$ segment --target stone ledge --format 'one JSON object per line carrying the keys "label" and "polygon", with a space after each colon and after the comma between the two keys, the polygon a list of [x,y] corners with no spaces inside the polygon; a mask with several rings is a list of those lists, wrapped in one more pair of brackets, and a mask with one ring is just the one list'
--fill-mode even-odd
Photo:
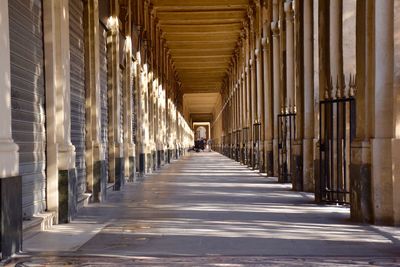
{"label": "stone ledge", "polygon": [[26,240],[34,236],[40,232],[46,230],[50,229],[53,226],[55,218],[56,213],[54,212],[44,212],[46,213],[42,213],[34,215],[30,220],[24,220],[23,223],[23,240]]}
{"label": "stone ledge", "polygon": [[88,204],[89,204],[92,197],[92,193],[85,193],[81,195],[77,202],[77,208],[78,210],[86,206],[88,206]]}

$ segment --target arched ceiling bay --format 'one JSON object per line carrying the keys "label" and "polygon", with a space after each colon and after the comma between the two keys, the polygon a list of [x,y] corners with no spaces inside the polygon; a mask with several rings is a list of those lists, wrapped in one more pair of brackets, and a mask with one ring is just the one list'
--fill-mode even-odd
{"label": "arched ceiling bay", "polygon": [[[203,93],[219,93],[237,43],[239,39],[244,20],[246,16],[249,0],[152,0],[153,7],[161,29],[163,32],[180,80],[184,94]],[[210,108],[209,103],[204,103],[204,101],[210,101],[209,97],[199,98],[199,102],[192,112],[195,113],[209,112]],[[204,104],[202,108],[201,102]]]}

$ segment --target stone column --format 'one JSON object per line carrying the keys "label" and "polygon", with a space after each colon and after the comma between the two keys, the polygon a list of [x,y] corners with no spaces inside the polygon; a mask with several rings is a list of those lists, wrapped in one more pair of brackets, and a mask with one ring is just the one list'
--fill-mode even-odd
{"label": "stone column", "polygon": [[249,141],[249,128],[251,124],[250,117],[250,97],[249,90],[250,86],[249,73],[249,67],[248,46],[248,29],[246,24],[245,26],[245,32],[246,32],[243,46],[244,68],[244,75],[243,80],[244,90],[245,112],[245,121],[244,130],[246,134],[245,147],[245,164],[248,165],[249,163],[249,156],[250,152]]}
{"label": "stone column", "polygon": [[[295,44],[294,17],[293,2],[289,0],[284,3],[284,10],[286,14],[286,91],[286,105],[289,113],[297,113],[296,107],[295,78],[295,56],[297,57],[299,55],[295,54]],[[296,139],[293,126],[293,128],[289,130],[291,131],[291,137],[292,147],[288,146],[289,150],[288,171],[291,175],[292,185],[293,190],[300,191],[302,190],[302,183],[301,146]],[[296,122],[298,117],[303,116],[300,113],[296,115]]]}
{"label": "stone column", "polygon": [[373,30],[374,24],[373,18],[374,10],[373,5],[375,1],[357,1],[356,20],[356,85],[357,83],[355,112],[356,118],[356,135],[351,144],[350,185],[350,199],[351,203],[350,210],[352,220],[358,222],[373,223],[371,187],[371,146],[370,137],[371,139],[372,109],[373,101],[372,94],[374,86],[374,55],[369,51],[373,51],[374,44],[374,34]]}
{"label": "stone column", "polygon": [[314,54],[313,39],[313,0],[304,0],[303,4],[304,16],[304,41],[303,39],[304,63],[303,67],[304,69],[304,128],[303,151],[303,190],[309,192],[314,192],[314,169],[313,171],[314,163],[313,159],[314,151],[314,143],[317,139],[314,139],[314,66],[313,52]]}
{"label": "stone column", "polygon": [[1,60],[0,69],[0,117],[1,121],[0,134],[0,232],[0,247],[1,255],[0,259],[6,259],[22,249],[22,183],[19,174],[19,156],[18,152],[19,148],[12,138],[11,100],[11,85],[10,52],[8,0],[0,1],[0,30],[3,37],[0,42],[0,56]]}
{"label": "stone column", "polygon": [[168,159],[167,152],[168,154],[167,143],[167,112],[168,108],[166,100],[166,93],[165,72],[164,47],[165,40],[163,37],[163,33],[160,28],[160,44],[159,48],[160,64],[160,83],[162,90],[162,100],[161,104],[162,112],[162,134],[161,138],[162,146],[161,151],[162,163],[163,165],[167,163],[167,157]]}
{"label": "stone column", "polygon": [[342,0],[335,0],[330,2],[330,21],[329,25],[330,29],[330,62],[331,74],[335,87],[337,83],[340,87],[343,83],[343,41],[342,24],[343,4]]}
{"label": "stone column", "polygon": [[280,75],[281,64],[280,51],[280,32],[278,20],[278,0],[274,0],[273,5],[273,22],[271,23],[271,27],[273,35],[273,122],[274,120],[273,127],[274,131],[273,136],[273,156],[274,160],[273,165],[273,172],[274,176],[278,176],[278,122],[278,117],[277,117],[280,113],[281,104],[280,102],[281,98]]}
{"label": "stone column", "polygon": [[228,78],[229,88],[229,133],[230,139],[229,148],[229,152],[230,158],[233,158],[233,140],[234,120],[234,103],[233,105],[234,99],[234,89],[232,83],[231,75],[230,73]]}
{"label": "stone column", "polygon": [[394,83],[394,95],[393,99],[394,103],[394,119],[395,133],[394,138],[392,141],[392,150],[393,172],[393,189],[394,223],[395,226],[400,226],[400,164],[400,126],[399,128],[400,122],[400,61],[399,62],[400,55],[399,40],[400,24],[399,22],[400,18],[399,14],[400,10],[400,1],[394,1],[394,10],[395,16],[394,21],[394,25],[395,39],[395,52],[394,56],[395,60],[394,72],[395,70]]}
{"label": "stone column", "polygon": [[[239,163],[242,162],[242,128],[243,122],[242,120],[243,116],[242,95],[242,85],[240,77],[241,62],[240,57],[240,49],[236,50],[236,67],[235,80],[237,84],[237,97],[238,115],[237,136],[237,147],[238,159]],[[238,42],[238,47],[240,47],[240,45]]]}
{"label": "stone column", "polygon": [[161,67],[160,54],[160,26],[157,18],[155,24],[156,25],[155,34],[155,64],[157,84],[156,92],[157,92],[156,100],[157,100],[156,106],[157,112],[156,119],[157,123],[156,132],[157,145],[156,143],[157,155],[157,169],[160,169],[162,164],[162,135],[163,137],[162,128],[162,112],[161,108],[162,84],[161,85],[162,80],[160,71]]}
{"label": "stone column", "polygon": [[232,101],[233,107],[233,128],[232,132],[233,132],[232,136],[233,140],[232,141],[234,154],[234,158],[236,161],[237,157],[237,152],[236,147],[237,141],[236,137],[237,131],[237,91],[237,85],[234,78],[235,77],[234,72],[235,74],[234,70],[231,75],[232,75],[233,93]]}
{"label": "stone column", "polygon": [[242,147],[243,151],[242,155],[243,161],[242,159],[243,164],[247,164],[247,129],[248,125],[247,110],[248,109],[247,104],[247,89],[246,64],[247,66],[246,57],[246,48],[245,50],[246,42],[246,34],[244,30],[242,41],[241,53],[242,59],[242,72],[241,76],[242,90],[243,115],[242,132],[243,140],[242,144],[243,148]]}
{"label": "stone column", "polygon": [[143,154],[144,162],[143,160],[144,173],[151,173],[151,156],[150,123],[150,108],[151,110],[150,101],[151,95],[150,93],[152,89],[151,84],[151,71],[149,63],[148,52],[149,47],[147,38],[144,42],[143,55],[144,55],[143,62],[143,79],[141,96],[142,104],[142,121],[143,143],[144,141],[143,148]]}
{"label": "stone column", "polygon": [[[327,78],[332,79],[333,87],[331,92],[330,90],[330,97],[335,98],[341,95],[343,82],[343,53],[342,30],[342,21],[343,5],[342,0],[336,0],[334,1],[330,1],[329,29],[330,41],[330,77]],[[338,147],[337,142],[339,142],[339,136],[337,136],[338,129],[336,124],[334,122],[333,126],[333,150],[334,159],[332,169],[332,176],[338,178],[338,180],[343,180],[341,172],[337,172],[337,155],[341,154],[341,147]],[[337,121],[339,119],[344,120],[343,116],[340,112],[338,113],[335,107],[332,115],[333,121]],[[345,152],[348,159],[349,157],[348,153]],[[338,118],[338,115],[342,117],[342,118]]]}
{"label": "stone column", "polygon": [[150,169],[154,171],[156,168],[156,150],[155,129],[156,128],[155,121],[155,112],[156,90],[156,79],[155,75],[154,60],[151,69],[149,85],[150,94],[149,103],[148,102],[149,108],[149,116],[150,138],[150,161],[151,159]]}
{"label": "stone column", "polygon": [[142,66],[141,52],[138,50],[137,55],[138,62],[137,65],[138,88],[137,89],[137,107],[138,105],[137,112],[138,110],[137,119],[138,117],[137,126],[137,135],[139,150],[139,173],[142,177],[146,172],[146,146],[145,137],[146,133],[145,116],[145,98],[147,79],[146,72],[147,66]]}
{"label": "stone column", "polygon": [[270,11],[263,10],[268,13],[264,19],[263,26],[262,51],[263,60],[264,64],[263,72],[264,110],[264,130],[265,134],[264,149],[264,154],[265,170],[268,176],[273,176],[273,146],[272,142],[273,138],[273,125],[274,120],[273,109],[273,95],[272,80],[271,73],[272,75],[271,56],[272,56],[271,45]]}
{"label": "stone column", "polygon": [[261,32],[262,24],[262,19],[261,6],[259,2],[260,1],[256,1],[256,24],[255,49],[256,71],[257,100],[257,121],[259,129],[258,136],[259,134],[259,139],[258,168],[261,172],[265,172],[264,157],[264,139],[265,135],[264,112],[264,105],[263,78],[263,57],[261,45],[262,31]]}
{"label": "stone column", "polygon": [[76,184],[75,153],[75,147],[71,144],[70,96],[70,69],[69,24],[69,6],[67,0],[53,0],[43,2],[43,10],[45,51],[46,103],[46,111],[47,121],[53,122],[47,125],[47,203],[49,211],[53,211],[57,213],[56,221],[60,223],[69,222],[71,218],[75,213],[77,204],[73,194]]}
{"label": "stone column", "polygon": [[[324,1],[319,1],[318,4],[318,70],[318,74],[319,100],[322,100],[324,97],[326,88],[329,88],[330,72],[330,46],[329,23],[329,15],[330,11],[329,0]],[[320,148],[318,143],[315,152],[316,152],[314,157],[315,161],[314,169],[315,185],[315,201],[320,203],[321,199],[320,168],[320,160],[319,156]],[[319,129],[317,128],[319,136],[320,134]],[[319,121],[324,118],[319,117]]]}
{"label": "stone column", "polygon": [[375,224],[393,224],[394,220],[393,215],[393,163],[391,155],[396,155],[398,151],[392,151],[392,140],[394,132],[393,107],[394,53],[394,0],[375,0],[375,80],[373,124],[372,155],[372,197],[374,220]]}
{"label": "stone column", "polygon": [[294,24],[294,18],[293,5],[291,0],[285,2],[284,8],[286,15],[286,86],[287,92],[286,103],[286,107],[289,108],[289,112],[293,112],[294,104],[295,106],[294,99]]}
{"label": "stone column", "polygon": [[250,29],[249,42],[250,64],[249,62],[250,68],[250,77],[251,107],[251,111],[250,115],[251,119],[250,131],[251,143],[251,155],[250,159],[252,168],[255,169],[257,165],[255,154],[256,152],[255,127],[253,126],[258,123],[257,104],[257,87],[256,72],[255,49],[255,36],[253,11],[251,9],[250,16]]}
{"label": "stone column", "polygon": [[124,47],[125,51],[123,51],[125,55],[125,67],[123,75],[124,77],[124,95],[124,114],[123,118],[124,122],[124,143],[125,175],[130,181],[134,181],[135,177],[136,170],[135,153],[135,145],[133,141],[133,127],[132,123],[133,117],[133,93],[132,89],[133,75],[132,48],[132,38],[131,40],[132,32],[131,30],[132,20],[130,1],[128,3],[128,10],[126,28],[126,39]]}
{"label": "stone column", "polygon": [[120,38],[118,13],[119,9],[118,2],[113,0],[111,7],[111,16],[108,21],[107,45],[108,77],[108,99],[109,103],[108,116],[109,121],[108,126],[109,172],[109,182],[114,183],[114,190],[120,190],[122,184],[124,179],[123,143],[120,126],[121,122],[120,111],[121,113],[121,101],[120,96],[121,92],[120,83],[120,51],[119,47]]}
{"label": "stone column", "polygon": [[293,111],[296,115],[295,120],[296,127],[295,138],[293,147],[292,182],[294,190],[300,191],[304,191],[303,160],[303,143],[304,131],[303,133],[304,125],[304,40],[304,22],[303,17],[304,13],[303,6],[303,1],[295,1],[294,8],[294,79],[295,83],[294,92],[294,107]]}
{"label": "stone column", "polygon": [[[244,55],[242,52],[241,56],[242,57],[241,66],[241,70],[242,72],[240,77],[241,85],[241,92],[242,118],[242,126],[241,130],[242,134],[242,141],[241,145],[242,149],[241,158],[241,162],[246,165],[246,144],[245,135],[247,123],[246,106],[246,96],[245,75],[245,66],[244,68],[245,63],[243,59]],[[242,41],[242,46],[244,45]]]}
{"label": "stone column", "polygon": [[85,52],[87,56],[86,65],[86,138],[86,152],[85,157],[86,165],[87,187],[88,191],[92,193],[91,201],[95,202],[104,201],[106,196],[106,185],[107,181],[105,175],[105,155],[103,145],[101,139],[101,106],[100,83],[100,72],[99,29],[99,15],[98,0],[89,0],[85,2],[85,18],[86,22],[85,33]]}

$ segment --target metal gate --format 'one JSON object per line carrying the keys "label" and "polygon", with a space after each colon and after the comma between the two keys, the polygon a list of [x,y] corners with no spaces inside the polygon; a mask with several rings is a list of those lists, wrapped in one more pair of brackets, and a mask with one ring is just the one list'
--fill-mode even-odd
{"label": "metal gate", "polygon": [[284,183],[291,182],[292,172],[292,168],[293,142],[296,134],[295,113],[284,113],[278,115],[278,181]]}
{"label": "metal gate", "polygon": [[252,165],[253,169],[259,169],[260,165],[260,156],[259,158],[260,152],[260,146],[261,128],[261,124],[259,123],[255,123],[253,126],[253,160]]}
{"label": "metal gate", "polygon": [[350,203],[350,178],[349,174],[351,142],[355,135],[355,98],[351,96],[342,98],[330,99],[326,99],[320,102],[319,110],[320,114],[320,138],[319,142],[320,148],[320,188],[321,200],[325,202],[332,203],[346,204]]}
{"label": "metal gate", "polygon": [[248,159],[247,143],[248,141],[248,127],[244,127],[242,133],[243,137],[242,152],[242,163],[245,165],[247,165]]}
{"label": "metal gate", "polygon": [[13,139],[19,146],[19,172],[22,177],[22,196],[23,214],[24,218],[28,218],[36,213],[43,212],[46,208],[46,177],[45,173],[46,159],[45,153],[46,149],[45,116],[45,99],[43,45],[42,4],[42,0],[31,0],[29,1],[19,0],[8,1],[9,5],[10,48],[11,58],[11,94],[12,116],[12,135]]}
{"label": "metal gate", "polygon": [[85,54],[83,16],[83,4],[82,0],[69,0],[70,19],[69,23],[70,35],[70,79],[71,101],[71,143],[75,146],[76,156],[77,192],[77,201],[80,201],[86,191],[86,177],[85,154]]}
{"label": "metal gate", "polygon": [[228,157],[232,159],[233,159],[233,138],[232,133],[229,133],[228,136]]}
{"label": "metal gate", "polygon": [[236,133],[236,161],[240,162],[241,160],[241,130],[237,130]]}

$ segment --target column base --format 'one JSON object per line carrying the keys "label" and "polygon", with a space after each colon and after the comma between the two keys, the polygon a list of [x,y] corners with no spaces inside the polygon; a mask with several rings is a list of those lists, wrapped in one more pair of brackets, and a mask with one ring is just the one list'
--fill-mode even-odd
{"label": "column base", "polygon": [[115,158],[115,177],[114,190],[117,191],[121,190],[125,183],[124,163],[124,158]]}
{"label": "column base", "polygon": [[251,145],[248,145],[247,154],[247,166],[252,168],[253,162],[253,148],[252,150]]}
{"label": "column base", "polygon": [[152,169],[153,171],[157,170],[157,153],[156,151],[152,151],[151,155],[152,159]]}
{"label": "column base", "polygon": [[76,213],[77,209],[76,195],[77,182],[76,173],[76,169],[72,169],[68,170],[59,170],[59,175],[58,173],[59,178],[58,185],[59,200],[58,215],[58,223],[69,223]]}
{"label": "column base", "polygon": [[240,163],[243,164],[244,164],[244,147],[241,147],[240,150]]}
{"label": "column base", "polygon": [[130,156],[132,157],[129,157],[129,180],[130,182],[134,182],[136,179],[136,160],[134,156]]}
{"label": "column base", "polygon": [[265,154],[264,156],[266,172],[267,176],[273,176],[273,145],[272,140],[268,140],[266,141],[265,142]]}
{"label": "column base", "polygon": [[315,142],[314,158],[313,162],[314,168],[313,166],[314,174],[314,179],[315,177],[314,186],[314,190],[315,202],[317,203],[321,203],[322,201],[321,183],[320,170],[320,165],[321,161],[319,157],[320,147],[319,142],[317,142],[316,144]]}
{"label": "column base", "polygon": [[161,166],[164,166],[165,164],[165,151],[163,150],[160,151],[161,153],[160,157],[161,155]]}
{"label": "column base", "polygon": [[351,219],[356,222],[367,223],[373,223],[372,210],[372,203],[370,183],[371,175],[371,164],[350,164],[350,181],[351,193],[350,198],[351,203],[350,207]]}
{"label": "column base", "polygon": [[279,175],[279,167],[278,156],[279,158],[278,151],[278,139],[273,139],[272,147],[273,155],[273,176],[278,177]]}
{"label": "column base", "polygon": [[259,153],[259,169],[261,173],[266,173],[266,165],[264,151],[265,150],[261,150]]}
{"label": "column base", "polygon": [[400,226],[400,194],[397,192],[400,192],[400,139],[395,138],[397,139],[392,139],[392,150],[393,172],[393,192],[394,220],[394,225],[396,226]]}
{"label": "column base", "polygon": [[303,191],[303,161],[302,146],[302,142],[296,141],[296,142],[293,146],[294,151],[292,160],[293,160],[292,165],[292,189],[295,191]]}
{"label": "column base", "polygon": [[93,189],[91,202],[101,202],[105,201],[106,197],[106,187],[107,183],[106,170],[106,164],[105,160],[101,160],[103,161],[98,161],[94,163],[93,174]]}
{"label": "column base", "polygon": [[394,224],[393,181],[392,142],[392,138],[376,138],[371,140],[372,163],[371,167],[372,173],[372,183],[371,188],[372,194],[373,212],[374,216],[373,223],[381,225],[392,225]]}
{"label": "column base", "polygon": [[161,150],[157,150],[157,169],[160,169],[161,168],[162,160],[161,158],[162,152]]}
{"label": "column base", "polygon": [[13,176],[15,177],[0,178],[0,232],[1,236],[0,245],[0,259],[4,260],[21,251],[22,249],[22,180],[21,176]]}
{"label": "column base", "polygon": [[147,162],[146,167],[146,171],[144,172],[148,173],[152,173],[153,167],[153,160],[152,153],[146,153],[146,164]]}
{"label": "column base", "polygon": [[310,139],[303,139],[303,190],[307,192],[314,192],[315,188],[314,179],[314,167],[314,145],[317,141],[318,140]]}
{"label": "column base", "polygon": [[173,153],[172,149],[168,149],[167,154],[167,163],[170,164],[172,160],[172,157]]}
{"label": "column base", "polygon": [[369,142],[365,142],[353,141],[351,145],[351,153],[350,176],[350,203],[351,201],[350,209],[351,219],[356,222],[367,223],[373,223],[373,213],[372,209],[373,205],[371,195],[371,166],[370,162],[371,151]]}
{"label": "column base", "polygon": [[146,157],[144,153],[140,153],[139,156],[139,172],[142,176],[143,175],[146,173]]}

